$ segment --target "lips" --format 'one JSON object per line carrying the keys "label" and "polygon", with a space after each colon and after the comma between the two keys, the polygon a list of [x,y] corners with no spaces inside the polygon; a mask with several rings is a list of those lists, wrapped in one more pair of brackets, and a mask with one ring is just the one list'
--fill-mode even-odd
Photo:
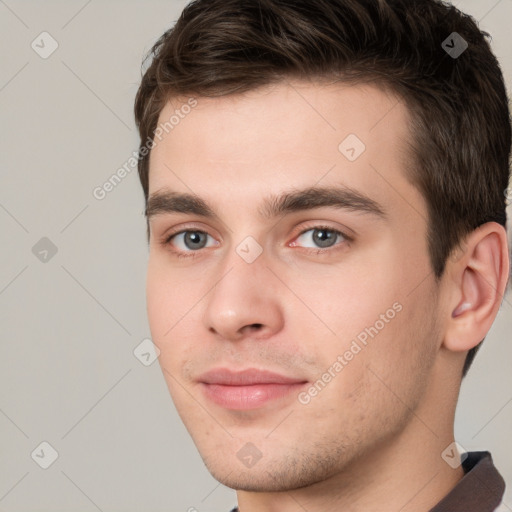
{"label": "lips", "polygon": [[308,382],[304,380],[290,377],[264,370],[248,369],[236,372],[223,368],[218,368],[207,372],[200,376],[198,380],[207,399],[224,408],[234,410],[247,410],[259,408],[269,402],[288,397],[293,391],[297,391]]}
{"label": "lips", "polygon": [[208,384],[215,384],[231,386],[243,386],[259,384],[292,384],[306,381],[303,379],[296,379],[284,376],[279,374],[264,370],[249,369],[237,372],[221,368],[212,370],[202,375],[198,380]]}

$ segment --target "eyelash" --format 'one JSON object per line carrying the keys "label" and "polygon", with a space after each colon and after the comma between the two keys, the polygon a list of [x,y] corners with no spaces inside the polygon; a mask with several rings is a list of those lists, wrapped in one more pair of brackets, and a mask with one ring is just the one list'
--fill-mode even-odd
{"label": "eyelash", "polygon": [[[309,254],[322,255],[334,251],[339,250],[341,245],[344,245],[353,241],[353,238],[341,231],[325,225],[314,225],[304,229],[296,235],[294,239],[298,238],[309,231],[313,231],[324,230],[334,234],[337,238],[340,235],[344,240],[331,247],[314,249],[310,248],[305,248]],[[206,231],[198,229],[188,228],[172,233],[166,237],[164,239],[162,243],[165,247],[170,247],[172,239],[178,235],[185,233],[192,232],[209,235]],[[200,255],[201,250],[183,252],[171,249],[171,252],[178,258],[194,258]]]}

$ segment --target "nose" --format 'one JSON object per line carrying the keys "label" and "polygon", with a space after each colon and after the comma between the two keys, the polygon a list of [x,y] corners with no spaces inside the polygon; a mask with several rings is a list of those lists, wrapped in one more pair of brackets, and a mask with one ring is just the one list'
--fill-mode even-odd
{"label": "nose", "polygon": [[205,298],[205,306],[203,318],[204,324],[208,331],[223,339],[235,341],[248,337],[259,339],[265,339],[269,338],[281,330],[284,324],[284,317],[281,296],[280,283],[269,269],[265,258],[263,254],[255,261],[247,264],[234,250],[232,255],[226,260],[222,274],[211,291]]}

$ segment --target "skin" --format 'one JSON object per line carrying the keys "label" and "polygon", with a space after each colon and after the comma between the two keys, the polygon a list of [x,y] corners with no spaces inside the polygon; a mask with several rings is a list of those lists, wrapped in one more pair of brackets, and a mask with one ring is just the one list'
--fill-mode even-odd
{"label": "skin", "polygon": [[[152,149],[150,163],[150,196],[167,191],[194,194],[206,200],[218,217],[211,219],[196,214],[161,212],[150,217],[150,250],[147,280],[147,308],[153,341],[161,351],[159,359],[171,396],[210,473],[221,483],[236,489],[241,512],[272,511],[428,511],[464,476],[461,466],[453,470],[440,455],[454,439],[453,422],[465,354],[485,336],[497,314],[509,271],[505,229],[491,222],[468,236],[462,251],[450,259],[441,281],[434,279],[426,242],[427,218],[425,199],[407,178],[408,111],[393,95],[373,86],[285,82],[239,95],[216,98],[197,98],[198,105]],[[296,392],[250,411],[228,410],[206,399],[197,380],[202,373],[216,367],[265,369],[307,381],[306,391],[349,349],[356,337],[396,304],[402,309],[306,404],[300,402]],[[265,197],[314,186],[348,187],[379,203],[386,216],[332,207],[296,211],[267,220],[258,213]],[[352,163],[337,148],[350,133],[365,143],[366,150]],[[318,247],[313,236],[316,225],[341,231],[351,238],[336,237],[333,247]],[[186,230],[207,232],[207,246],[198,250],[186,245],[182,234],[165,243],[170,235]],[[250,235],[263,250],[253,263],[246,263],[235,249]],[[261,459],[248,468],[236,455],[249,442],[261,452]],[[188,98],[175,98],[161,111],[160,122],[165,122]]]}

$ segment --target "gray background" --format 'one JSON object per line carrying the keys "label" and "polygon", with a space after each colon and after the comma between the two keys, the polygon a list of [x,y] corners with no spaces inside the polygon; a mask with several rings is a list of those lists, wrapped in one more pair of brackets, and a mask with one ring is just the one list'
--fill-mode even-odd
{"label": "gray background", "polygon": [[[145,306],[145,271],[147,256],[142,192],[135,169],[101,201],[92,192],[128,161],[139,145],[131,111],[139,79],[141,58],[158,36],[177,19],[185,1],[0,1],[0,98],[1,120],[0,155],[0,228],[1,232],[0,283],[1,356],[0,361],[0,510],[7,512],[36,511],[188,511],[227,511],[235,502],[235,492],[220,485],[209,475],[176,413],[157,362],[145,367],[133,351],[149,334]],[[497,319],[462,388],[456,421],[456,440],[467,450],[490,450],[508,485],[512,487],[512,387],[511,362],[512,298],[508,294]],[[502,64],[509,88],[512,84],[512,55],[511,40],[512,0],[462,0],[456,4],[481,22],[481,27],[493,35],[493,47]],[[39,466],[50,458],[50,451],[39,445],[46,440],[59,454],[48,470]],[[59,46],[47,59],[40,56],[54,43],[41,32],[47,31]],[[512,490],[508,490],[502,510],[512,511]],[[53,255],[49,243],[41,238],[47,237],[58,251]]]}

